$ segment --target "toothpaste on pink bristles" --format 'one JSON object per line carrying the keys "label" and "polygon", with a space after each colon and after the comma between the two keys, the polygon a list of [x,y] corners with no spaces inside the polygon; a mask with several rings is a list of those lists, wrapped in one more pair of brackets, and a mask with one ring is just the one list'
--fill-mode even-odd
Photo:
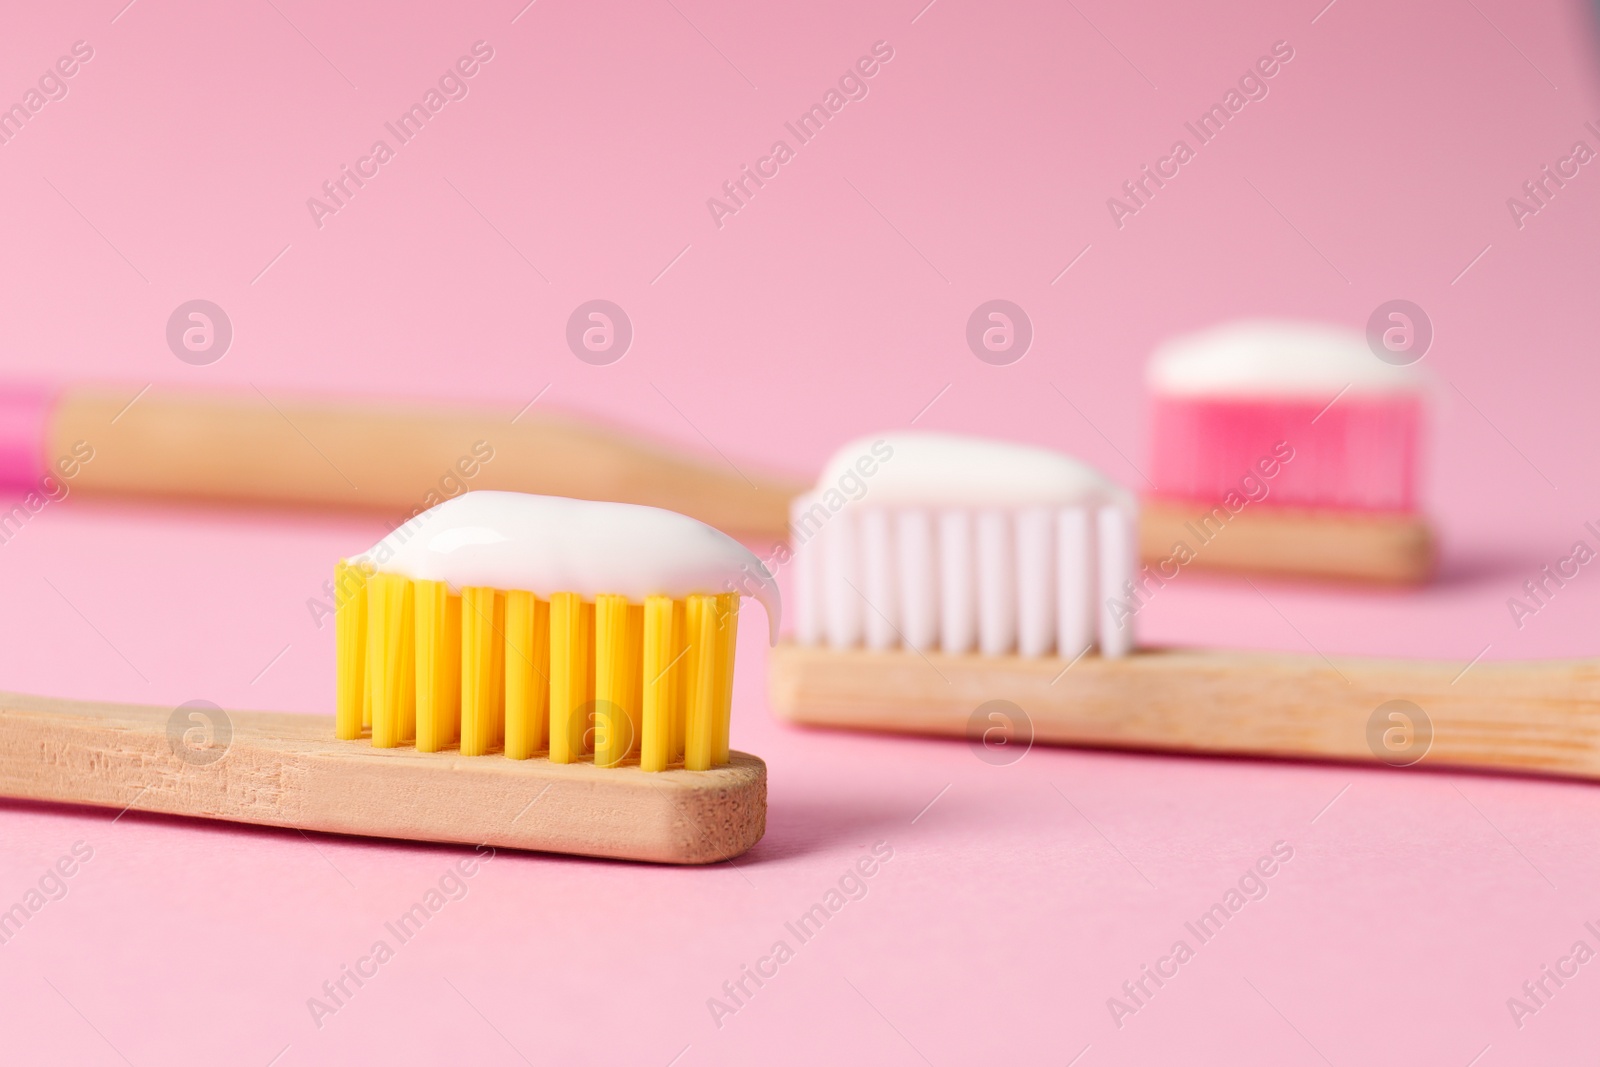
{"label": "toothpaste on pink bristles", "polygon": [[1122,596],[1135,571],[1135,504],[1131,494],[1088,465],[1052,450],[974,437],[936,433],[890,432],[849,443],[832,456],[815,488],[792,504],[791,535],[795,548],[796,640],[803,644],[885,651],[896,648],[962,654],[1076,657],[1095,645],[1106,657],[1124,654],[1134,645],[1130,619],[1112,612],[1106,601]]}
{"label": "toothpaste on pink bristles", "polygon": [[1263,487],[1261,503],[1269,506],[1408,514],[1417,511],[1421,412],[1430,377],[1417,366],[1395,366],[1376,357],[1359,332],[1319,324],[1245,320],[1172,340],[1156,351],[1145,376],[1152,396],[1151,478],[1156,498],[1214,504],[1244,484]]}

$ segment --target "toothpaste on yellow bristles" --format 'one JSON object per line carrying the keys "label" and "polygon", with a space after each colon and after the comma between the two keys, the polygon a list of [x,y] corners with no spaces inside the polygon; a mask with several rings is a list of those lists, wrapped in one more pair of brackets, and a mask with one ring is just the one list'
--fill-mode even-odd
{"label": "toothpaste on yellow bristles", "polygon": [[369,728],[373,746],[439,751],[458,745],[461,755],[529,759],[544,751],[553,763],[576,763],[592,751],[595,765],[612,767],[636,760],[644,771],[705,770],[726,764],[739,599],[747,594],[763,605],[774,638],[782,611],[776,583],[758,558],[733,539],[696,519],[658,508],[494,491],[466,493],[421,514],[360,555],[341,562],[336,571],[338,668],[337,737],[354,741]]}

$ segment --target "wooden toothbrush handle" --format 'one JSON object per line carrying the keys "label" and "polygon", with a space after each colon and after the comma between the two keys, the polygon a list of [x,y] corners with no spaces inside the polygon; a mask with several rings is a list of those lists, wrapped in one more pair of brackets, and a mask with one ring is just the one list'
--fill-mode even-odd
{"label": "wooden toothbrush handle", "polygon": [[49,428],[46,461],[82,455],[81,441],[94,450],[91,461],[79,463],[70,490],[309,506],[355,507],[379,510],[396,520],[466,489],[498,489],[652,505],[683,512],[720,529],[778,539],[787,537],[788,503],[803,485],[714,458],[707,459],[593,423],[532,410],[491,410],[307,401],[247,391],[237,393],[191,392],[156,387],[134,398],[135,390],[71,389],[61,397]]}
{"label": "wooden toothbrush handle", "polygon": [[181,707],[177,709],[60,700],[0,693],[0,796],[98,806],[355,835],[489,846],[678,864],[712,863],[739,855],[761,838],[765,828],[766,772],[763,761],[736,751],[727,766],[704,772],[672,770],[647,775],[636,767],[598,768],[586,763],[556,765],[544,759],[512,760],[500,756],[462,757],[452,752],[418,753],[412,748],[376,749],[364,741],[334,741],[332,717]]}
{"label": "wooden toothbrush handle", "polygon": [[[1417,515],[1252,505],[1231,516],[1224,507],[1147,497],[1141,504],[1139,520],[1140,557],[1160,574],[1175,573],[1175,567],[1263,574],[1308,576],[1313,578],[1405,585],[1422,584],[1433,575],[1436,548],[1429,524]],[[1175,548],[1181,544],[1192,554],[1186,564]]]}
{"label": "wooden toothbrush handle", "polygon": [[1022,709],[1038,742],[1112,748],[1492,768],[1600,778],[1600,660],[1477,663],[1463,673],[1463,664],[1214,651],[1144,651],[1119,660],[1087,655],[1063,673],[1067,661],[812,648],[786,644],[771,652],[771,704],[781,716],[806,724],[976,737],[1002,721],[974,713],[988,701],[1007,700]]}

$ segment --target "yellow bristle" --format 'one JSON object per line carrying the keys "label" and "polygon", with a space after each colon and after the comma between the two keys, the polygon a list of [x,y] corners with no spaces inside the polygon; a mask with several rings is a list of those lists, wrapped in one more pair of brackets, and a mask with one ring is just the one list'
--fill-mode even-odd
{"label": "yellow bristle", "polygon": [[641,698],[643,606],[629,604],[626,597],[602,594],[595,599],[595,679],[594,702],[595,726],[595,765],[608,767],[619,765],[632,753],[641,730]]}
{"label": "yellow bristle", "polygon": [[447,654],[445,661],[448,666],[448,684],[451,694],[450,713],[444,721],[446,732],[443,743],[447,746],[459,744],[461,729],[461,700],[462,666],[461,656],[462,642],[461,634],[462,602],[460,595],[452,593],[447,598]]}
{"label": "yellow bristle", "polygon": [[443,750],[455,741],[460,722],[460,663],[461,651],[459,598],[451,596],[446,583],[426,580],[414,581],[413,606],[415,624],[416,686],[416,748],[428,752]]}
{"label": "yellow bristle", "polygon": [[529,759],[544,746],[549,704],[550,604],[525,591],[511,591],[506,594],[505,756],[515,759]]}
{"label": "yellow bristle", "polygon": [[668,762],[682,762],[685,752],[688,680],[687,656],[689,641],[686,612],[688,603],[683,599],[674,599],[673,604],[673,669],[671,673],[674,683],[671,725],[671,749]]}
{"label": "yellow bristle", "polygon": [[584,750],[591,658],[592,631],[585,624],[591,611],[578,594],[556,593],[550,597],[549,618],[550,646],[549,673],[550,681],[549,758],[556,763],[575,763]]}
{"label": "yellow bristle", "polygon": [[715,596],[695,594],[687,598],[686,617],[689,646],[685,659],[687,677],[684,767],[689,770],[708,770],[712,767],[715,753],[714,737],[716,721],[717,673],[717,621]]}
{"label": "yellow bristle", "polygon": [[483,756],[500,745],[503,734],[505,593],[490,588],[466,587],[462,590],[461,626],[461,726],[460,751],[463,756]]}
{"label": "yellow bristle", "polygon": [[642,718],[640,748],[641,769],[651,772],[664,771],[674,760],[675,723],[681,722],[679,635],[674,623],[682,614],[676,610],[679,603],[666,596],[651,596],[645,600],[642,646]]}
{"label": "yellow bristle", "polygon": [[336,643],[336,736],[344,741],[358,739],[363,731],[366,684],[365,671],[366,637],[366,571],[341,560],[336,566],[334,584]]}
{"label": "yellow bristle", "polygon": [[582,731],[583,753],[593,755],[593,710],[596,682],[596,660],[594,652],[595,618],[595,603],[586,602],[581,605],[582,628],[589,641],[583,692],[582,715],[584,726]]}
{"label": "yellow bristle", "polygon": [[412,583],[404,578],[392,575],[373,575],[367,582],[367,642],[365,674],[372,719],[372,744],[376,747],[395,747],[411,739],[414,731],[415,683]]}
{"label": "yellow bristle", "polygon": [[713,766],[723,766],[729,762],[729,750],[733,673],[736,646],[739,600],[738,594],[728,593],[717,596],[717,609],[718,629],[717,633],[715,714],[713,734]]}
{"label": "yellow bristle", "polygon": [[619,595],[602,595],[587,603],[579,594],[555,593],[547,601],[528,591],[470,587],[454,596],[446,583],[373,573],[371,565],[340,562],[336,568],[337,737],[356,740],[369,724],[374,747],[394,747],[415,741],[418,751],[437,752],[459,743],[462,756],[481,756],[502,748],[507,758],[530,759],[547,747],[550,761],[571,764],[593,750],[597,767],[614,767],[637,757],[642,770],[658,773],[678,764],[695,771],[726,765],[739,602],[737,594],[647,597],[641,605]]}

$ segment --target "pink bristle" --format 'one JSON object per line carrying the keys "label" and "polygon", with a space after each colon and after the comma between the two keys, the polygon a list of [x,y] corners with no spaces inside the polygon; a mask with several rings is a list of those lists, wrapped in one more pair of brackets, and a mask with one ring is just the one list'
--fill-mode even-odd
{"label": "pink bristle", "polygon": [[[1364,511],[1412,513],[1417,511],[1421,402],[1417,394],[1345,395],[1335,402],[1289,397],[1156,396],[1153,401],[1151,475],[1157,497],[1218,503],[1230,490],[1243,496],[1256,484],[1266,485],[1267,496],[1258,502],[1267,505]],[[1293,458],[1283,463],[1275,452],[1281,442],[1293,450]]]}

